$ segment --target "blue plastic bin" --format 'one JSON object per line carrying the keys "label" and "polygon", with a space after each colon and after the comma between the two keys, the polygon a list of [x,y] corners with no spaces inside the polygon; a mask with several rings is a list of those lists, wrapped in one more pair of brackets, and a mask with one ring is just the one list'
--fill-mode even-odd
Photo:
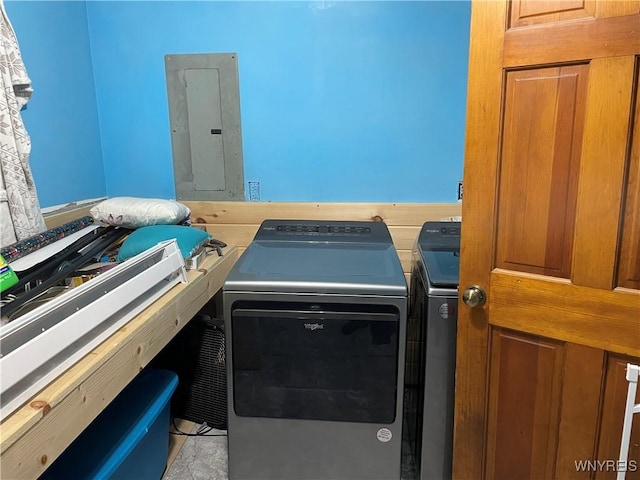
{"label": "blue plastic bin", "polygon": [[138,480],[160,480],[166,467],[168,454],[170,411],[170,399],[178,383],[178,378],[175,373],[163,370],[148,369],[142,371],[108,406],[44,473],[41,478],[49,480],[89,479]]}

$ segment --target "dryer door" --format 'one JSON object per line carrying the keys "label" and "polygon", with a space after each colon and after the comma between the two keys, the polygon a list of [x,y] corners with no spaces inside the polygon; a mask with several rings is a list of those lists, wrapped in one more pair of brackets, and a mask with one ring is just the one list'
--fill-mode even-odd
{"label": "dryer door", "polygon": [[270,302],[243,302],[235,305],[232,311],[232,359],[234,411],[239,416],[305,419],[382,423],[391,423],[395,420],[398,353],[399,312],[393,307],[377,305],[319,304]]}

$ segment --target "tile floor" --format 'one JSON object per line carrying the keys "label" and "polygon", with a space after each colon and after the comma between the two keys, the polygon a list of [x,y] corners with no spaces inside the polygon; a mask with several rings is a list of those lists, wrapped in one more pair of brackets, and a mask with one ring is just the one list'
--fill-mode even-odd
{"label": "tile floor", "polygon": [[[227,442],[226,431],[213,429],[206,435],[187,437],[175,459],[164,476],[164,480],[228,480],[227,469]],[[200,426],[196,424],[190,432],[195,433]]]}

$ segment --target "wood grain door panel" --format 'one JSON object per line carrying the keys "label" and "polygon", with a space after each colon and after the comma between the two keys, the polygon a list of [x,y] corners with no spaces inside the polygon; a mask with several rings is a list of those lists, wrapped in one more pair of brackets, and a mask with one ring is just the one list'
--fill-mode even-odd
{"label": "wood grain door panel", "polygon": [[570,278],[576,201],[588,80],[588,65],[569,66],[508,72],[506,78],[504,125],[499,187],[496,263],[499,268]]}
{"label": "wood grain door panel", "polygon": [[551,478],[554,472],[557,440],[554,430],[559,421],[564,348],[562,343],[495,327],[491,334],[491,347],[488,413],[486,478],[506,480],[533,478]]}
{"label": "wood grain door panel", "polygon": [[556,457],[555,478],[565,480],[585,480],[591,477],[591,472],[579,471],[576,467],[576,461],[583,459],[589,460],[595,458],[597,432],[599,427],[599,410],[601,394],[601,380],[604,369],[604,362],[605,354],[603,350],[572,343],[565,343],[565,361],[564,365],[560,421],[558,427],[558,448]]}
{"label": "wood grain door panel", "polygon": [[556,0],[534,1],[515,0],[511,2],[510,27],[518,27],[536,25],[543,23],[556,22],[584,18],[594,18],[596,11],[596,0]]}
{"label": "wood grain door panel", "polygon": [[510,7],[510,28],[538,25],[548,23],[556,23],[580,19],[587,20],[627,16],[640,13],[640,0],[518,0],[512,0]]}
{"label": "wood grain door panel", "polygon": [[576,217],[572,279],[574,284],[606,289],[613,288],[617,260],[616,255],[619,240],[620,218],[623,206],[624,178],[629,141],[635,56],[596,59],[591,62],[581,163]]}
{"label": "wood grain door panel", "polygon": [[491,334],[491,351],[489,381],[489,396],[487,416],[487,453],[485,478],[510,480],[523,479],[579,479],[589,478],[590,472],[578,471],[576,461],[595,459],[601,391],[600,377],[604,368],[604,355],[601,350],[565,342],[560,342],[507,329],[493,328]]}
{"label": "wood grain door panel", "polygon": [[598,0],[596,7],[596,18],[619,17],[632,15],[640,13],[640,0]]}
{"label": "wood grain door panel", "polygon": [[624,207],[622,237],[618,266],[617,286],[633,289],[640,290],[640,103],[638,99],[638,74],[640,61],[636,61],[635,88],[635,112],[633,122],[632,138],[630,142],[628,170],[626,189],[626,199]]}

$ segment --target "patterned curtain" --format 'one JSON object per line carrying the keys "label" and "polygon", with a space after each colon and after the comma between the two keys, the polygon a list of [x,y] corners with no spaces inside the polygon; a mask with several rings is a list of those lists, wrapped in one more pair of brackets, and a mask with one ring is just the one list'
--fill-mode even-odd
{"label": "patterned curtain", "polygon": [[4,1],[0,0],[0,169],[1,173],[0,194],[0,248],[44,231],[46,228],[37,197],[35,185],[28,161],[31,148],[30,138],[23,123],[20,112],[21,108],[25,106],[32,94],[31,83],[22,60],[16,36],[6,13]]}

